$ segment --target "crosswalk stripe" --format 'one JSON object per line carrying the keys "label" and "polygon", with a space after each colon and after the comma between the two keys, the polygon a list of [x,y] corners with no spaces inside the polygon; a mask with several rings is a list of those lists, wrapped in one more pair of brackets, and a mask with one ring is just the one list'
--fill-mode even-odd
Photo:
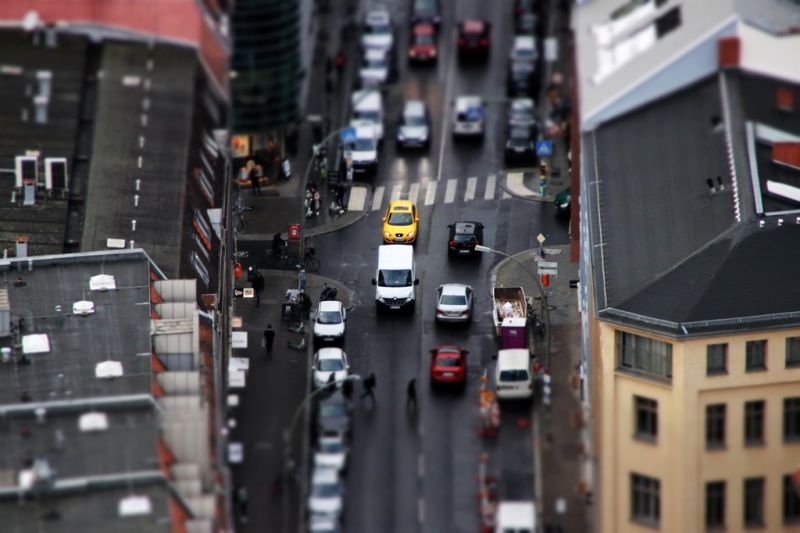
{"label": "crosswalk stripe", "polygon": [[446,187],[444,203],[452,203],[454,200],[456,191],[457,183],[457,179],[448,179]]}
{"label": "crosswalk stripe", "polygon": [[464,201],[472,201],[475,197],[475,193],[477,185],[477,177],[469,177],[467,181],[467,185],[464,197]]}
{"label": "crosswalk stripe", "polygon": [[351,189],[347,207],[347,211],[363,211],[365,205],[367,193],[367,187],[353,187]]}
{"label": "crosswalk stripe", "polygon": [[484,200],[490,200],[494,199],[495,194],[496,180],[496,174],[490,174],[487,178],[485,191],[484,196]]}
{"label": "crosswalk stripe", "polygon": [[418,182],[416,182],[411,184],[408,194],[408,199],[412,202],[416,203],[419,192],[419,188],[420,186]]}
{"label": "crosswalk stripe", "polygon": [[437,181],[429,181],[427,183],[425,201],[425,205],[432,205],[435,201],[437,186]]}
{"label": "crosswalk stripe", "polygon": [[371,210],[374,211],[380,209],[382,203],[384,191],[385,189],[383,185],[376,187],[374,192],[372,201]]}
{"label": "crosswalk stripe", "polygon": [[403,183],[399,183],[394,185],[392,191],[390,200],[393,201],[400,199],[403,187]]}

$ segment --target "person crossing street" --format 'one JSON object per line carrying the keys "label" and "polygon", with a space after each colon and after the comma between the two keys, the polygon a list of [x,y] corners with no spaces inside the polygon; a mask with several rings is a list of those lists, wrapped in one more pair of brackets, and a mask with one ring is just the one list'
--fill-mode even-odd
{"label": "person crossing street", "polygon": [[374,404],[375,400],[373,390],[376,385],[376,377],[373,371],[363,382],[364,390],[361,395],[361,398],[370,397],[372,403]]}
{"label": "person crossing street", "polygon": [[271,324],[267,324],[267,329],[263,332],[265,346],[266,356],[271,358],[275,336],[275,332],[272,328]]}
{"label": "person crossing street", "polygon": [[406,403],[408,409],[416,411],[417,407],[416,381],[415,378],[409,381],[407,385],[407,405]]}

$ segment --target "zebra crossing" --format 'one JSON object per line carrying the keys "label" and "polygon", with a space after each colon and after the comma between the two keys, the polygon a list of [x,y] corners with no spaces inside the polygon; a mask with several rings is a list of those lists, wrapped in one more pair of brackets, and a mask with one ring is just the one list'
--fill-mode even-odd
{"label": "zebra crossing", "polygon": [[419,205],[430,206],[438,201],[447,205],[455,202],[490,201],[497,199],[508,199],[512,197],[509,193],[499,187],[500,183],[496,174],[490,174],[482,178],[474,176],[463,180],[454,178],[440,181],[432,180],[427,180],[415,182],[402,182],[387,186],[382,185],[375,187],[370,199],[365,187],[353,188],[348,203],[348,211],[375,211],[385,209],[390,201],[402,199],[407,199]]}

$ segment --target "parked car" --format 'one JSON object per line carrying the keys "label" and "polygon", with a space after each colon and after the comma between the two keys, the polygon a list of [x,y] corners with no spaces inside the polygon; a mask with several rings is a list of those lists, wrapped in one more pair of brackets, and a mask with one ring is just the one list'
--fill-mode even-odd
{"label": "parked car", "polygon": [[509,104],[508,110],[507,121],[509,128],[518,126],[523,127],[533,127],[536,125],[535,106],[534,100],[530,98],[513,98]]}
{"label": "parked car", "polygon": [[453,118],[453,135],[456,137],[471,137],[482,138],[484,134],[484,105],[482,99],[478,96],[460,96],[455,99]]}
{"label": "parked car", "polygon": [[489,58],[490,46],[490,29],[491,25],[488,21],[477,19],[466,19],[458,23],[458,34],[457,38],[458,54],[460,59],[476,58],[485,59]]}
{"label": "parked car", "polygon": [[316,467],[312,470],[310,487],[307,507],[309,512],[313,514],[320,514],[336,516],[343,512],[344,487],[339,477],[338,471],[332,468]]}
{"label": "parked car", "polygon": [[316,406],[316,437],[332,434],[349,435],[351,430],[350,421],[350,405],[347,399],[341,390],[337,390],[326,397],[319,400]]}
{"label": "parked car", "polygon": [[558,215],[565,215],[569,214],[571,207],[571,189],[572,188],[568,187],[557,194],[554,199],[554,204]]}
{"label": "parked car", "polygon": [[449,255],[469,254],[476,254],[475,246],[483,243],[483,231],[484,227],[482,223],[471,221],[462,221],[449,225],[448,252]]}
{"label": "parked car", "polygon": [[364,50],[361,64],[358,73],[358,83],[360,87],[371,88],[376,88],[384,85],[392,78],[392,68],[391,51],[386,49],[374,48]]}
{"label": "parked car", "polygon": [[515,17],[514,21],[515,35],[536,35],[539,30],[539,20],[536,14],[531,11],[527,11],[521,13]]}
{"label": "parked car", "polygon": [[411,244],[415,243],[418,235],[419,214],[414,203],[408,200],[395,200],[391,201],[383,218],[383,239],[384,243],[396,243]]}
{"label": "parked car", "polygon": [[409,100],[404,105],[397,134],[397,143],[398,147],[407,148],[421,148],[428,149],[430,146],[430,121],[428,111],[424,102],[420,100]]}
{"label": "parked car", "polygon": [[509,63],[507,75],[507,95],[510,97],[518,97],[529,98],[535,95],[537,91],[537,82],[536,78],[537,74],[534,62],[523,60],[518,61],[513,61]]}
{"label": "parked car", "polygon": [[437,301],[435,317],[437,322],[454,322],[467,323],[472,320],[473,302],[473,289],[468,285],[451,283],[440,285],[437,290]]}
{"label": "parked car", "polygon": [[468,351],[459,346],[453,345],[444,345],[430,350],[431,357],[430,364],[430,377],[432,386],[450,384],[464,387],[466,383],[467,357]]}
{"label": "parked car", "polygon": [[309,519],[308,527],[307,531],[310,533],[341,533],[343,529],[340,524],[339,516],[327,514],[312,514]]}
{"label": "parked car", "polygon": [[536,140],[533,135],[532,128],[527,127],[515,126],[510,129],[506,143],[505,150],[505,160],[506,164],[515,164],[530,165],[535,164],[537,158],[536,153]]}
{"label": "parked car", "polygon": [[343,435],[321,435],[318,440],[314,454],[313,463],[315,467],[328,468],[332,468],[341,473],[346,469],[349,450]]}
{"label": "parked car", "polygon": [[436,31],[432,24],[426,22],[422,22],[414,25],[411,30],[411,34],[408,52],[408,58],[409,62],[424,63],[436,63],[438,55],[438,47]]}
{"label": "parked car", "polygon": [[349,366],[346,354],[341,348],[333,347],[326,347],[319,350],[314,354],[313,371],[313,383],[315,388],[324,387],[332,377],[337,386],[341,385],[347,376],[349,371]]}
{"label": "parked car", "polygon": [[361,40],[361,45],[363,49],[372,48],[377,48],[387,50],[392,49],[394,45],[393,26],[392,20],[390,14],[386,9],[381,8],[368,11],[365,15]]}
{"label": "parked car", "polygon": [[376,172],[378,167],[378,140],[376,136],[376,127],[373,123],[365,119],[351,120],[350,126],[355,128],[355,140],[344,147],[344,156],[352,159],[353,171],[359,174],[372,174]]}
{"label": "parked car", "polygon": [[410,22],[413,25],[422,22],[429,23],[438,27],[441,22],[441,8],[439,0],[411,0],[411,10],[409,18]]}
{"label": "parked car", "polygon": [[342,345],[344,342],[346,319],[346,311],[342,301],[320,301],[314,316],[314,320],[313,331],[315,344],[333,344]]}
{"label": "parked car", "polygon": [[518,35],[514,37],[510,57],[510,61],[527,61],[533,63],[538,59],[538,51],[536,46],[535,37],[528,35]]}

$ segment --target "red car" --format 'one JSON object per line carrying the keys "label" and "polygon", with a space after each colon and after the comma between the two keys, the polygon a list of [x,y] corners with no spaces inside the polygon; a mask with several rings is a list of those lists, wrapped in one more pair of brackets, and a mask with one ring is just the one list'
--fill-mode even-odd
{"label": "red car", "polygon": [[422,63],[429,62],[436,62],[438,54],[435,29],[433,25],[426,22],[414,24],[411,30],[411,35],[408,53],[408,58],[410,62],[418,62]]}
{"label": "red car", "polygon": [[457,41],[459,57],[463,59],[470,57],[474,57],[484,59],[488,58],[490,46],[490,23],[486,21],[477,19],[468,19],[458,23],[458,37]]}
{"label": "red car", "polygon": [[431,350],[430,375],[432,385],[441,384],[455,384],[462,387],[466,384],[467,350],[459,346],[453,345],[445,345]]}

